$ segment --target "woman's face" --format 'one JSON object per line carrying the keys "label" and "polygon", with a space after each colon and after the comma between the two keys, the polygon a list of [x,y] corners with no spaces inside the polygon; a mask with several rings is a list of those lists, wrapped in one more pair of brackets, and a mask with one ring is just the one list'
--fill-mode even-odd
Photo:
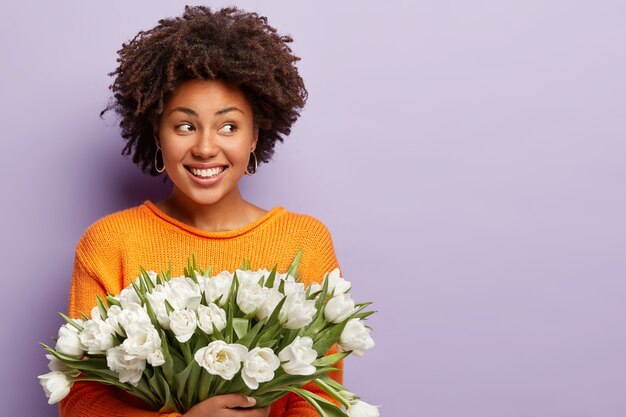
{"label": "woman's face", "polygon": [[175,193],[180,192],[197,204],[207,205],[213,204],[228,196],[239,195],[238,182],[247,167],[251,151],[255,148],[258,138],[258,132],[254,127],[252,109],[248,101],[240,90],[219,80],[190,80],[180,84],[175,93],[167,102],[159,121],[157,140],[161,148],[166,171],[176,188]]}

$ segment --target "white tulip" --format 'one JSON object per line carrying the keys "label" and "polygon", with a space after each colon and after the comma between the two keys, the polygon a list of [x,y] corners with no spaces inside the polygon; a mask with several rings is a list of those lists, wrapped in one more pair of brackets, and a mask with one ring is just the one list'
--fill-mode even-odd
{"label": "white tulip", "polygon": [[136,304],[141,305],[141,301],[139,297],[132,286],[123,289],[118,297],[122,308],[125,309],[131,304]]}
{"label": "white tulip", "polygon": [[145,308],[138,304],[129,304],[126,309],[122,309],[118,306],[114,305],[109,308],[108,312],[108,316],[105,322],[112,326],[118,335],[123,336],[122,329],[125,329],[133,324],[146,324],[150,325],[152,324],[149,316]]}
{"label": "white tulip", "polygon": [[197,327],[197,319],[195,311],[185,310],[177,310],[171,312],[169,315],[170,325],[171,329],[175,335],[177,340],[182,343],[186,342],[191,338]]}
{"label": "white tulip", "polygon": [[114,343],[113,337],[115,333],[115,329],[111,325],[100,319],[95,320],[89,320],[85,322],[83,331],[79,333],[80,342],[86,347],[88,354],[104,354],[107,349],[113,347]]}
{"label": "white tulip", "polygon": [[351,350],[356,356],[363,356],[363,350],[367,350],[372,348],[376,345],[370,335],[370,331],[363,323],[360,319],[356,318],[348,321],[339,339],[338,344],[343,350]]}
{"label": "white tulip", "polygon": [[352,404],[348,407],[347,411],[348,417],[379,417],[378,407],[369,404],[363,401],[357,400],[350,403]]}
{"label": "white tulip", "polygon": [[[86,349],[80,340],[78,331],[75,327],[68,323],[59,328],[57,343],[56,341],[55,351],[63,354],[76,357],[82,357]],[[78,324],[82,325],[85,323],[81,320],[74,319]]]}
{"label": "white tulip", "polygon": [[284,297],[277,289],[264,287],[263,291],[265,295],[265,302],[257,309],[256,313],[256,317],[258,320],[262,320],[270,316],[278,304]]}
{"label": "white tulip", "polygon": [[257,284],[262,277],[263,277],[263,273],[260,271],[255,271],[236,269],[235,271],[239,284],[248,283],[253,283]]}
{"label": "white tulip", "polygon": [[275,371],[280,365],[280,360],[269,347],[261,348],[257,347],[248,352],[243,361],[242,377],[246,385],[251,389],[257,389],[260,382],[264,382],[271,381],[274,377]]}
{"label": "white tulip", "polygon": [[200,286],[192,279],[187,277],[182,276],[180,277],[174,278],[168,282],[170,290],[167,300],[175,309],[186,309],[195,311],[201,303],[202,293]]}
{"label": "white tulip", "polygon": [[312,348],[313,340],[307,336],[303,337],[297,336],[292,343],[279,352],[278,357],[281,362],[288,362],[282,364],[282,367],[287,374],[294,375],[310,375],[314,373],[317,368],[311,364],[317,359],[317,352]]}
{"label": "white tulip", "polygon": [[50,354],[45,354],[46,358],[49,360],[48,367],[50,371],[55,372],[61,372],[67,374],[71,376],[78,376],[81,372],[79,370],[69,367],[62,362],[54,356]]}
{"label": "white tulip", "polygon": [[228,344],[223,341],[219,340],[212,342],[207,346],[196,351],[194,357],[198,364],[205,369],[212,375],[218,375],[224,379],[231,380],[241,368],[242,361],[248,351],[245,346],[238,344]]}
{"label": "white tulip", "polygon": [[156,285],[152,292],[146,294],[146,297],[155,314],[158,321],[162,328],[168,330],[170,329],[169,320],[169,314],[166,307],[165,300],[170,299],[171,287],[167,283],[163,285]]}
{"label": "white tulip", "polygon": [[347,294],[341,294],[336,296],[335,296],[329,300],[324,309],[324,315],[327,322],[334,323],[340,323],[352,315],[355,311],[355,304],[353,299]]}
{"label": "white tulip", "polygon": [[226,326],[226,322],[227,320],[225,311],[214,303],[210,303],[208,306],[200,305],[197,311],[198,319],[198,327],[207,334],[209,335],[213,334],[213,323],[218,331],[222,331]]}
{"label": "white tulip", "polygon": [[38,376],[39,381],[43,388],[49,404],[53,404],[58,402],[67,396],[73,383],[72,382],[65,373],[54,371],[52,372]]}
{"label": "white tulip", "polygon": [[150,363],[155,366],[149,358],[154,357],[155,352],[161,350],[161,339],[157,330],[151,323],[146,323],[138,322],[136,323],[131,323],[125,327],[127,338],[123,341],[122,345],[126,353],[140,359],[146,359]]}
{"label": "white tulip", "polygon": [[132,355],[129,355],[124,349],[122,345],[107,349],[106,355],[107,361],[107,366],[113,371],[118,373],[120,382],[124,383],[129,382],[136,387],[141,378],[146,365],[146,359],[140,359]]}
{"label": "white tulip", "polygon": [[160,366],[164,364],[165,360],[163,352],[161,349],[159,349],[152,352],[148,355],[147,362],[153,366],[154,367]]}
{"label": "white tulip", "polygon": [[262,306],[265,301],[266,295],[262,287],[255,282],[251,281],[246,281],[239,286],[236,298],[237,304],[244,314],[250,314],[255,313],[258,308]]}
{"label": "white tulip", "polygon": [[92,320],[102,319],[98,306],[96,306],[91,310],[90,315]]}
{"label": "white tulip", "polygon": [[287,296],[297,292],[305,293],[305,288],[303,283],[294,282],[290,281],[285,281],[284,286],[284,294]]}
{"label": "white tulip", "polygon": [[341,277],[340,271],[337,267],[329,273],[325,279],[328,281],[328,294],[332,294],[335,296],[347,293],[351,287],[351,283]]}
{"label": "white tulip", "polygon": [[306,295],[302,292],[294,292],[286,297],[286,299],[279,313],[279,319],[285,328],[292,329],[299,329],[311,323],[317,311],[315,307],[315,300],[306,300]]}
{"label": "white tulip", "polygon": [[309,287],[309,292],[307,293],[311,294],[322,290],[322,285],[321,285],[318,283],[312,283]]}
{"label": "white tulip", "polygon": [[219,305],[223,307],[226,303],[231,289],[233,278],[233,274],[228,271],[222,271],[216,276],[204,281],[204,292],[207,303],[216,302],[214,301],[221,297]]}

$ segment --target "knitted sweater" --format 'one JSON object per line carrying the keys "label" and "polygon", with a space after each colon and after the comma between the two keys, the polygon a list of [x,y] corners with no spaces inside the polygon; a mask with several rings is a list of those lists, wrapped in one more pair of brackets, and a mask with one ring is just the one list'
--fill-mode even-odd
{"label": "knitted sweater", "polygon": [[[188,257],[194,254],[202,267],[212,266],[213,274],[225,270],[233,271],[239,267],[244,257],[250,261],[252,269],[265,268],[270,269],[277,263],[279,272],[285,272],[298,250],[303,249],[299,270],[303,283],[320,282],[326,273],[339,266],[334,251],[332,239],[324,224],[311,216],[290,212],[280,206],[276,206],[251,224],[231,231],[209,232],[189,226],[165,214],[150,201],[145,201],[142,205],[114,213],[99,220],[88,228],[77,244],[69,302],[69,317],[79,317],[81,312],[89,313],[96,304],[96,294],[118,294],[138,276],[141,265],[147,270],[161,271],[167,269],[171,260],[173,276],[181,275]],[[153,417],[164,415],[148,410],[143,402],[116,388],[93,382],[76,382],[69,395],[60,403],[60,417]],[[295,394],[287,394],[271,406],[270,417],[313,417],[319,415],[308,403]],[[341,369],[328,375],[341,382],[343,378],[343,361],[336,365]],[[310,382],[305,388],[325,397],[330,397]],[[337,352],[335,345],[328,353]],[[172,412],[169,417],[180,416]]]}

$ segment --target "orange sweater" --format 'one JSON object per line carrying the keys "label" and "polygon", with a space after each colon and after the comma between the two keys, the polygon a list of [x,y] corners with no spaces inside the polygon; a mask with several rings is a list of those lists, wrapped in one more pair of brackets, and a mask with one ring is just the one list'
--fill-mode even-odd
{"label": "orange sweater", "polygon": [[[335,254],[332,239],[324,224],[311,216],[290,212],[280,206],[276,206],[255,222],[236,230],[221,232],[207,232],[187,225],[167,215],[148,200],[142,205],[114,213],[99,220],[89,227],[78,242],[69,299],[69,317],[78,317],[81,312],[89,313],[96,304],[96,294],[118,294],[137,277],[141,266],[148,270],[166,270],[171,260],[173,276],[181,275],[188,258],[193,253],[202,267],[212,266],[213,274],[226,270],[233,271],[240,266],[244,257],[250,260],[252,269],[265,268],[271,269],[277,263],[279,272],[284,272],[299,249],[303,250],[299,270],[303,283],[320,282],[326,273],[339,266]],[[60,417],[154,417],[163,415],[145,408],[142,402],[116,388],[93,382],[76,382],[70,393],[60,404]],[[314,417],[318,414],[308,403],[295,394],[288,394],[272,405],[269,417]],[[343,361],[337,365],[341,369],[328,375],[341,382],[343,378]],[[325,397],[330,398],[311,382],[303,387]],[[180,416],[173,412],[169,417]],[[334,346],[329,353],[337,351]]]}

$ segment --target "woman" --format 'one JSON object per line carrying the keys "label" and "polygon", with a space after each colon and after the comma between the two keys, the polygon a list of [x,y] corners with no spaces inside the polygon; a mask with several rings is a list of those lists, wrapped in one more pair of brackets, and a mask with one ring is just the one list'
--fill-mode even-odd
{"label": "woman", "polygon": [[[131,154],[134,162],[153,175],[166,174],[174,186],[169,198],[155,204],[150,202],[109,215],[90,226],[78,242],[69,303],[69,315],[75,317],[92,309],[96,295],[117,294],[135,279],[141,266],[159,271],[171,261],[174,273],[182,273],[183,263],[192,254],[215,271],[236,269],[244,257],[250,259],[254,268],[278,266],[284,272],[299,249],[303,250],[300,266],[303,282],[320,282],[325,273],[338,267],[331,238],[325,226],[313,217],[290,212],[278,205],[267,212],[243,199],[237,185],[243,174],[254,175],[260,163],[271,160],[275,143],[288,134],[306,100],[306,90],[294,64],[298,60],[287,45],[293,39],[278,34],[266,18],[231,7],[214,12],[205,7],[186,7],[182,17],[161,20],[155,28],[140,33],[119,51],[119,64],[112,87],[115,102],[104,111],[115,110],[121,117],[122,135],[127,142],[123,153]],[[159,413],[147,409],[142,402],[119,390],[96,383],[76,383],[60,407],[61,416],[155,416]],[[184,415],[191,417],[250,416],[317,416],[315,410],[299,397],[289,394],[267,408],[254,408],[254,400],[238,394],[209,397]],[[342,381],[342,366],[330,376]],[[326,396],[313,383],[304,387]]]}

